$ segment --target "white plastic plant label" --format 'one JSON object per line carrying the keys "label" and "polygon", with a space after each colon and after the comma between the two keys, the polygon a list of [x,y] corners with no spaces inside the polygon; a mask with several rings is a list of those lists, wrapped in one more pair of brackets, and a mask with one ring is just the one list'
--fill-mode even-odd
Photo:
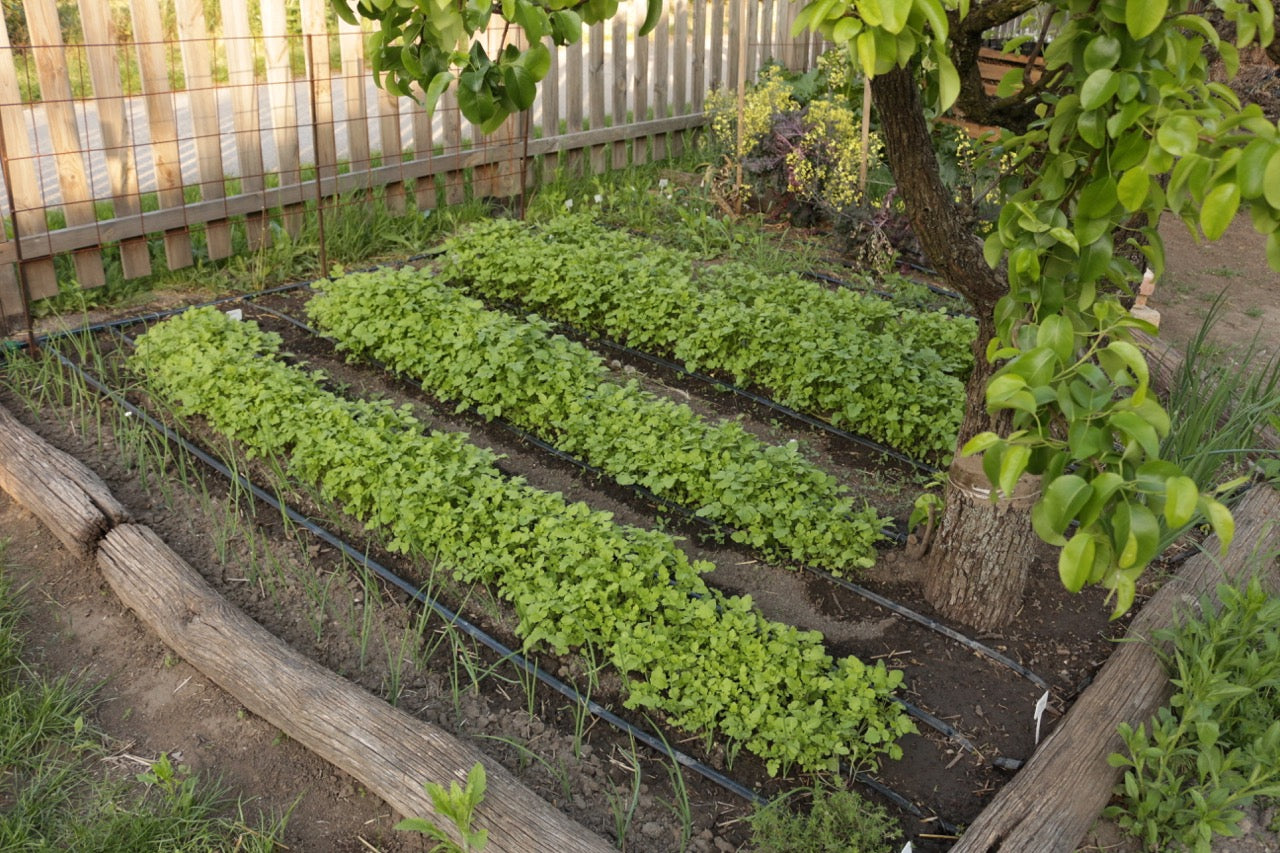
{"label": "white plastic plant label", "polygon": [[1035,743],[1038,744],[1040,737],[1041,723],[1044,712],[1046,710],[1049,698],[1049,691],[1046,690],[1036,703],[1034,711],[1035,731]]}
{"label": "white plastic plant label", "polygon": [[908,841],[900,853],[913,853],[914,848],[912,842]]}
{"label": "white plastic plant label", "polygon": [[234,309],[228,310],[224,313],[231,319],[237,321],[243,321],[243,309]]}

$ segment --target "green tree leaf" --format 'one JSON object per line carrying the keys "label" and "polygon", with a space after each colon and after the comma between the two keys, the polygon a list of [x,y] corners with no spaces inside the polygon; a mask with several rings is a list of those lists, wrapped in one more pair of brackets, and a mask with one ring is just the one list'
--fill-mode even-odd
{"label": "green tree leaf", "polygon": [[1125,23],[1129,33],[1134,39],[1142,39],[1152,34],[1160,24],[1167,12],[1168,6],[1168,0],[1126,0],[1125,7]]}
{"label": "green tree leaf", "polygon": [[1205,197],[1200,215],[1200,227],[1207,238],[1211,240],[1219,239],[1236,216],[1241,199],[1241,189],[1236,183],[1226,183],[1218,186]]}
{"label": "green tree leaf", "polygon": [[1092,571],[1097,549],[1093,534],[1082,530],[1076,533],[1065,545],[1059,555],[1058,567],[1060,579],[1066,589],[1071,592],[1079,592],[1089,578]]}

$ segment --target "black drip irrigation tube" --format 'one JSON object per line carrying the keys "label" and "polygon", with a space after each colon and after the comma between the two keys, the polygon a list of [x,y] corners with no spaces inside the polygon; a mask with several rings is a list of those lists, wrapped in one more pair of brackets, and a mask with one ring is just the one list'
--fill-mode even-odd
{"label": "black drip irrigation tube", "polygon": [[[519,439],[572,466],[599,478],[613,480],[607,472],[556,447],[548,442],[501,417],[489,417],[482,415],[473,407],[469,407],[465,413],[479,418],[510,433]],[[697,516],[682,505],[661,497],[639,484],[624,485],[620,487],[673,514],[708,527],[717,534],[728,536],[734,532],[726,526]],[[262,311],[326,341],[337,344],[334,339],[287,313],[264,305],[255,305],[254,309]],[[395,372],[380,360],[364,356],[369,364],[382,370],[411,386],[425,396],[436,399],[434,395],[419,382]]]}
{"label": "black drip irrigation tube", "polygon": [[608,339],[585,336],[567,324],[558,325],[576,338],[591,341],[606,348],[642,360],[734,394],[787,417],[884,455],[924,472],[932,474],[940,471],[937,467],[915,459],[897,450],[866,437],[842,429],[824,420],[804,413],[728,382],[688,369],[676,362],[663,357],[643,352]]}
{"label": "black drip irrigation tube", "polygon": [[[822,569],[804,564],[799,564],[804,570],[840,586],[869,601],[951,639],[1019,674],[1046,691],[1051,689],[1046,681],[1005,655],[924,615]],[[487,420],[559,459],[595,476],[612,479],[605,471],[557,448],[540,438],[499,417]],[[690,522],[709,528],[713,532],[730,538],[734,530],[730,527],[701,517],[683,505],[661,498],[641,485],[619,486]],[[911,715],[973,753],[978,752],[971,742],[945,721],[903,700],[896,700]],[[331,338],[289,314],[263,305],[254,307],[317,337],[333,342]],[[427,396],[434,396],[417,381],[401,376],[400,379]],[[371,363],[393,375],[383,363],[371,358]],[[886,535],[895,538],[891,532],[885,531]]]}
{"label": "black drip irrigation tube", "polygon": [[1007,656],[929,617],[905,607],[866,588],[817,567],[805,566],[806,570],[848,590],[893,612],[947,637],[988,658],[1012,670],[1046,691],[1052,690],[1048,682],[1033,672]]}
{"label": "black drip irrigation tube", "polygon": [[[367,568],[391,585],[407,594],[440,617],[512,664],[615,728],[753,805],[767,804],[767,798],[691,756],[670,746],[665,739],[647,732],[622,718],[580,693],[575,688],[553,676],[394,572],[255,484],[242,474],[233,471],[197,445],[128,401],[121,393],[112,389],[87,370],[54,351],[60,363],[80,377],[87,385],[214,470],[230,482],[234,482],[354,562]],[[928,815],[909,798],[864,772],[856,770],[852,777],[916,819],[933,821],[946,832],[957,833],[958,827],[938,815]],[[974,745],[945,722],[903,700],[895,698],[896,703],[970,752],[978,753]],[[127,322],[116,322],[107,330],[130,346],[133,340],[120,330]],[[263,306],[254,306],[272,313],[278,313]],[[141,317],[138,322],[150,321]]]}
{"label": "black drip irrigation tube", "polygon": [[[801,274],[802,278],[833,285],[840,288],[873,295],[885,301],[893,301],[895,294],[872,287],[862,287],[829,275],[812,271],[808,271]],[[924,287],[937,294],[957,299],[964,298],[955,293],[925,282],[909,279],[914,283]],[[971,317],[971,313],[961,309],[942,307],[937,309],[955,317]]]}
{"label": "black drip irrigation tube", "polygon": [[550,674],[391,570],[283,502],[242,475],[232,471],[216,458],[130,402],[125,397],[58,352],[59,362],[81,377],[86,384],[192,455],[230,481],[249,491],[256,497],[353,561],[371,570],[384,581],[410,596],[444,620],[512,664],[621,731],[730,792],[754,804],[768,802],[763,796],[687,754],[671,747],[661,739],[623,719]]}

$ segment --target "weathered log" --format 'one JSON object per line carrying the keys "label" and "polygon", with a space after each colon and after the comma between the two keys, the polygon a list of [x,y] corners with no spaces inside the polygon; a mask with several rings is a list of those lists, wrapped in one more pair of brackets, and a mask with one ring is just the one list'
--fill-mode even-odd
{"label": "weathered log", "polygon": [[1093,681],[1013,780],[1004,787],[964,834],[951,853],[1052,853],[1073,851],[1104,808],[1121,773],[1107,764],[1107,755],[1123,750],[1123,743],[1116,730],[1121,721],[1135,726],[1147,722],[1172,694],[1168,676],[1151,642],[1152,631],[1170,626],[1222,582],[1238,583],[1255,564],[1255,555],[1273,555],[1280,546],[1280,492],[1262,485],[1249,493],[1234,512],[1237,523],[1236,537],[1226,558],[1217,559],[1217,538],[1210,539],[1204,552],[1187,561],[1182,570],[1164,584],[1135,617],[1127,633],[1127,642],[1120,643]]}
{"label": "weathered log", "polygon": [[82,556],[91,556],[98,541],[113,527],[128,520],[128,512],[116,500],[104,482],[81,462],[49,445],[0,405],[0,485],[13,499],[35,515],[70,550]]}
{"label": "weathered log", "polygon": [[489,851],[609,851],[611,847],[531,792],[500,765],[436,727],[407,715],[299,654],[226,601],[149,528],[132,524],[116,527],[102,541],[97,558],[102,572],[119,597],[174,651],[259,716],[356,779],[402,815],[434,819],[451,832],[453,826],[437,814],[422,784],[427,781],[464,784],[469,770],[478,760],[485,764],[489,790],[477,813],[475,827],[489,829]]}

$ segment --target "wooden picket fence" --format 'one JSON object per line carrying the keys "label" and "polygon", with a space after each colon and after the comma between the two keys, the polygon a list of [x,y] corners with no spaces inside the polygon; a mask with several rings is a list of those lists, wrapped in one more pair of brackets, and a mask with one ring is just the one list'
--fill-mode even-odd
{"label": "wooden picket fence", "polygon": [[310,203],[377,189],[391,208],[427,210],[472,196],[508,196],[562,168],[581,175],[680,154],[688,134],[704,124],[703,103],[707,90],[738,85],[770,57],[795,69],[808,68],[822,48],[818,38],[789,36],[798,5],[784,0],[673,0],[653,34],[636,38],[642,4],[586,31],[583,43],[553,51],[553,65],[530,117],[516,117],[485,138],[464,121],[449,94],[430,117],[419,105],[372,87],[362,30],[337,20],[325,0],[254,3],[245,0],[23,0],[20,18],[0,24],[0,156],[3,160],[5,230],[0,238],[0,324],[66,287],[98,288],[116,265],[125,280],[232,255],[234,244],[256,249],[270,241],[274,227],[297,232]]}

